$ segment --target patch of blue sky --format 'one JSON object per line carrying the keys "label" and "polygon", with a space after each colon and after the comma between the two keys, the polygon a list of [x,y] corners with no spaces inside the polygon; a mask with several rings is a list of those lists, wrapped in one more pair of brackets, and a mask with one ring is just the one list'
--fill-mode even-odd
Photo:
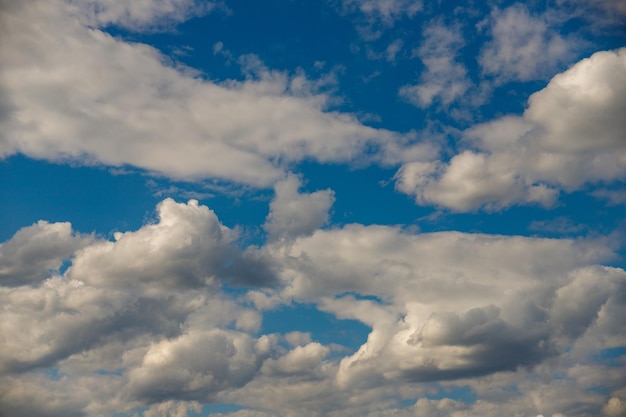
{"label": "patch of blue sky", "polygon": [[446,398],[452,398],[457,401],[461,401],[467,403],[472,403],[476,402],[478,398],[475,392],[468,386],[453,386],[451,387],[442,387],[438,389],[435,393],[427,393],[425,397],[429,399],[436,399],[438,400]]}
{"label": "patch of blue sky", "polygon": [[188,411],[188,415],[194,417],[200,417],[209,416],[217,414],[230,413],[236,412],[245,409],[245,407],[235,404],[230,404],[216,403],[214,404],[206,404],[202,406],[201,411],[197,412],[198,411],[192,410]]}
{"label": "patch of blue sky", "polygon": [[415,224],[419,218],[427,216],[433,212],[433,208],[416,206],[412,198],[396,191],[393,180],[395,169],[372,166],[359,168],[336,164],[321,166],[315,163],[303,163],[298,167],[298,171],[305,179],[303,188],[306,192],[329,188],[335,192],[335,202],[331,210],[331,225],[341,226],[350,223],[396,225],[408,225]]}
{"label": "patch of blue sky", "polygon": [[121,377],[125,374],[125,369],[121,368],[112,370],[99,369],[94,372],[98,375],[107,376],[112,376]]}
{"label": "patch of blue sky", "polygon": [[2,183],[0,192],[0,236],[5,241],[21,227],[28,226],[42,219],[51,222],[71,222],[74,229],[83,233],[95,232],[106,237],[115,231],[137,230],[150,218],[159,199],[152,195],[146,185],[146,177],[133,171],[113,175],[109,168],[57,164],[27,158],[21,155],[15,155],[0,162],[0,176]]}
{"label": "patch of blue sky", "polygon": [[60,372],[59,368],[55,366],[53,367],[45,368],[40,372],[47,376],[50,380],[54,381],[58,381],[62,379],[65,374],[61,372]]}
{"label": "patch of blue sky", "polygon": [[311,334],[311,339],[325,345],[332,344],[342,345],[351,351],[355,351],[365,342],[371,328],[356,320],[339,319],[332,314],[318,310],[314,305],[294,302],[289,305],[282,305],[274,310],[264,311],[263,316],[263,323],[259,334],[277,333],[284,334],[297,331]]}
{"label": "patch of blue sky", "polygon": [[592,356],[593,360],[598,362],[606,366],[615,368],[619,368],[623,367],[626,362],[626,346],[619,346],[610,348],[603,349],[598,353]]}

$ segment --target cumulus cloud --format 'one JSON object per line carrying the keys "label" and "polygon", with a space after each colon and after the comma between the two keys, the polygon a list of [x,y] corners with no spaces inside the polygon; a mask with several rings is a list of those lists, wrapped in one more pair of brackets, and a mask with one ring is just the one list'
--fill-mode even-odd
{"label": "cumulus cloud", "polygon": [[415,195],[417,203],[423,205],[435,204],[457,211],[470,211],[484,206],[487,210],[494,210],[509,206],[517,202],[536,203],[549,207],[555,202],[557,192],[543,185],[528,185],[518,178],[513,166],[515,159],[509,156],[495,157],[486,154],[467,151],[453,157],[447,165],[439,162],[427,163],[414,162],[403,165],[396,175],[398,190],[409,195]]}
{"label": "cumulus cloud", "polygon": [[[2,372],[13,373],[54,366],[63,361],[82,367],[75,356],[94,359],[92,366],[101,367],[110,362],[112,369],[134,365],[138,361],[112,354],[117,349],[134,349],[161,338],[181,337],[183,341],[192,336],[179,336],[193,329],[201,334],[223,327],[237,328],[227,335],[258,331],[261,316],[255,311],[241,306],[220,291],[223,280],[238,284],[267,284],[271,276],[261,260],[236,248],[233,241],[235,234],[220,223],[212,211],[192,200],[187,204],[180,204],[168,199],[158,205],[159,223],[146,225],[137,231],[116,234],[116,241],[79,241],[68,223],[51,224],[45,222],[23,229],[1,247],[18,254],[10,259],[17,259],[0,288],[0,300],[4,307],[0,313],[0,348],[3,354],[0,364]],[[62,275],[48,272],[51,266],[58,268],[59,258],[71,250],[75,250],[68,270]],[[42,254],[39,262],[33,262],[29,269],[18,265],[34,252]]]}
{"label": "cumulus cloud", "polygon": [[68,259],[76,250],[92,242],[93,236],[84,236],[73,232],[70,223],[49,223],[45,221],[39,221],[35,225],[21,229],[7,242],[0,244],[0,286],[26,285],[39,282],[49,277],[50,273],[54,271],[58,272],[64,260]]}
{"label": "cumulus cloud", "polygon": [[192,400],[208,402],[215,393],[225,389],[243,386],[253,377],[272,348],[271,341],[265,338],[256,341],[247,334],[217,329],[207,331],[186,333],[173,340],[162,340],[150,346],[143,358],[141,365],[131,370],[128,375],[129,381],[127,388],[132,397],[141,399],[149,403],[157,403],[164,400],[175,399]]}
{"label": "cumulus cloud", "polygon": [[267,217],[264,228],[269,234],[271,238],[294,238],[298,236],[311,234],[328,221],[329,210],[334,201],[334,194],[332,190],[324,190],[311,193],[298,193],[301,182],[295,175],[290,175],[285,179],[275,185],[275,196],[270,205],[270,212]]}
{"label": "cumulus cloud", "polygon": [[0,366],[3,372],[20,372],[35,368],[53,365],[57,360],[91,346],[110,330],[116,313],[120,311],[130,298],[121,294],[108,292],[57,277],[46,281],[43,285],[36,287],[23,286],[13,289],[0,287],[0,296],[5,307],[2,312],[2,326]]}
{"label": "cumulus cloud", "polygon": [[71,11],[97,10],[96,18],[114,22],[139,20],[152,21],[171,7],[186,9],[190,2],[138,2],[157,6],[117,6],[110,2],[89,3],[56,0],[23,2],[9,6],[4,1],[0,17],[3,24],[1,76],[3,109],[8,109],[0,143],[0,156],[22,153],[35,158],[60,161],[71,160],[89,164],[98,163],[115,166],[131,165],[178,179],[216,178],[258,186],[268,186],[282,177],[283,165],[309,158],[322,162],[344,162],[359,158],[366,148],[376,147],[384,149],[387,144],[404,140],[400,134],[364,126],[352,115],[327,110],[332,97],[313,88],[316,84],[306,81],[302,75],[293,76],[258,67],[254,77],[240,82],[230,81],[219,84],[206,80],[192,70],[170,62],[158,50],[143,44],[126,42],[98,29],[85,26]]}
{"label": "cumulus cloud", "polygon": [[[282,295],[305,301],[316,301],[320,308],[341,317],[359,320],[373,328],[367,340],[355,354],[342,359],[336,378],[337,384],[345,389],[370,388],[391,381],[445,381],[533,367],[554,356],[560,355],[567,344],[572,343],[600,322],[601,311],[614,300],[619,305],[619,288],[626,288],[626,273],[620,269],[587,266],[611,256],[611,252],[592,242],[452,233],[409,234],[390,227],[349,225],[342,229],[315,232],[312,236],[298,238],[286,252],[278,252],[284,267],[282,277],[286,284]],[[571,303],[574,294],[594,294],[583,302]],[[606,333],[616,337],[620,329],[607,329]],[[354,293],[375,299],[363,299],[348,295]]]}
{"label": "cumulus cloud", "polygon": [[78,252],[67,274],[69,278],[104,287],[114,287],[119,288],[146,285],[155,291],[160,288],[190,288],[210,285],[215,280],[231,280],[234,284],[253,283],[264,285],[271,283],[273,279],[271,268],[254,252],[242,252],[235,246],[236,232],[222,225],[213,211],[198,204],[197,200],[191,200],[186,204],[177,203],[171,199],[165,199],[157,207],[159,219],[158,223],[146,225],[136,232],[116,233],[114,242],[105,241],[89,246]]}
{"label": "cumulus cloud", "polygon": [[435,22],[425,27],[423,34],[424,39],[420,46],[413,53],[424,63],[425,69],[421,76],[418,84],[404,86],[398,91],[401,97],[417,106],[424,108],[428,107],[436,101],[440,102],[444,106],[448,105],[460,97],[467,91],[471,84],[467,76],[467,72],[463,64],[455,59],[459,49],[464,45],[459,28],[447,27],[441,22]]}
{"label": "cumulus cloud", "polygon": [[572,45],[576,42],[562,38],[557,32],[551,30],[543,17],[531,15],[526,6],[518,3],[503,10],[495,9],[492,14],[490,21],[490,29],[492,40],[485,45],[480,55],[479,61],[485,74],[492,75],[497,82],[514,81],[526,81],[545,78],[556,71],[573,57]]}
{"label": "cumulus cloud", "polygon": [[329,353],[329,348],[316,342],[312,342],[302,346],[297,346],[286,354],[278,359],[271,359],[265,362],[263,371],[271,375],[286,375],[309,374],[314,370]]}
{"label": "cumulus cloud", "polygon": [[626,402],[616,397],[612,397],[608,402],[603,409],[604,415],[608,417],[621,417],[626,415]]}
{"label": "cumulus cloud", "polygon": [[[257,250],[279,275],[280,285],[265,293],[276,302],[308,302],[340,319],[357,319],[372,329],[357,352],[347,354],[312,339],[311,333],[259,334],[262,315],[247,304],[259,290],[238,299],[222,290],[221,281],[264,283],[246,278],[235,279],[212,255],[233,256],[229,268],[243,262],[248,249],[237,249],[233,230],[223,226],[213,212],[193,201],[183,205],[168,199],[158,205],[158,219],[136,231],[117,233],[115,241],[92,240],[75,247],[69,268],[61,275],[42,262],[34,279],[17,286],[0,286],[0,370],[0,396],[15,416],[38,415],[107,415],[113,412],[132,412],[145,405],[144,415],[187,415],[201,403],[216,401],[235,403],[283,416],[318,416],[341,408],[343,416],[419,415],[440,409],[444,415],[496,415],[504,400],[489,395],[494,386],[506,386],[514,374],[520,391],[506,400],[508,409],[520,413],[582,415],[571,410],[616,410],[616,400],[597,394],[586,397],[581,387],[596,385],[603,375],[610,375],[609,387],[621,382],[619,374],[571,368],[565,387],[544,395],[545,387],[535,387],[533,372],[549,372],[546,360],[579,361],[602,348],[624,345],[625,271],[598,265],[615,255],[599,241],[496,236],[450,232],[410,233],[394,227],[354,225],[293,235],[290,240],[276,240]],[[473,404],[443,400],[419,400],[413,408],[395,409],[401,399],[427,393],[434,385],[467,383],[487,400]],[[574,400],[555,402],[548,397],[577,389],[582,391]],[[40,223],[15,234],[33,236],[55,225]],[[297,178],[289,176],[284,183],[299,199]],[[65,240],[77,236],[68,225],[60,224]],[[39,241],[42,246],[58,246],[56,238]],[[247,266],[240,271],[260,269]]]}
{"label": "cumulus cloud", "polygon": [[561,189],[568,191],[579,189],[588,183],[620,181],[626,177],[626,141],[624,141],[622,116],[626,111],[626,48],[614,51],[598,52],[576,64],[566,71],[553,77],[547,86],[530,97],[528,107],[522,116],[507,116],[470,128],[464,132],[464,144],[471,148],[456,155],[448,162],[417,162],[405,164],[396,175],[398,190],[415,196],[418,204],[435,204],[456,211],[471,211],[479,208],[498,209],[515,204],[531,204],[552,205]]}

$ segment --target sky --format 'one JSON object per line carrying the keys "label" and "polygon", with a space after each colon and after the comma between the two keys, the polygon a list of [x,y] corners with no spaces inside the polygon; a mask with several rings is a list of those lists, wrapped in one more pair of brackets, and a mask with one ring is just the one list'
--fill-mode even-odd
{"label": "sky", "polygon": [[626,407],[626,3],[622,0],[486,1],[334,0],[132,0],[0,0],[0,397],[0,417],[625,417]]}

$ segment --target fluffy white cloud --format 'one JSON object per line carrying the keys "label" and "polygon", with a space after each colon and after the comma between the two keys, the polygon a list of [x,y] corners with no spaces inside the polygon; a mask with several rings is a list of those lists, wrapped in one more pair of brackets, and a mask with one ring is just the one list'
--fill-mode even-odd
{"label": "fluffy white cloud", "polygon": [[572,46],[574,42],[564,39],[557,33],[551,30],[543,17],[531,15],[526,7],[520,3],[503,10],[495,9],[491,17],[490,28],[492,39],[483,49],[479,59],[484,73],[494,76],[497,82],[514,80],[525,81],[547,77],[564,64],[572,57]]}
{"label": "fluffy white cloud", "polygon": [[[605,406],[603,410],[604,415],[608,417],[621,417],[626,416],[626,401],[617,397],[612,397]],[[626,398],[626,393],[622,393],[623,397]]]}
{"label": "fluffy white cloud", "polygon": [[70,223],[49,223],[45,221],[39,221],[38,223],[20,230],[7,242],[0,244],[0,285],[6,286],[17,285],[25,285],[42,281],[48,277],[51,271],[58,271],[63,261],[69,258],[77,249],[90,243],[94,239],[89,236],[82,236],[73,232]]}
{"label": "fluffy white cloud", "polygon": [[[33,262],[29,268],[12,268],[4,281],[17,287],[0,286],[0,298],[3,308],[0,312],[0,348],[3,353],[0,364],[3,373],[21,373],[57,365],[62,361],[70,372],[133,368],[151,350],[145,347],[164,338],[180,337],[184,341],[196,334],[204,335],[220,328],[238,328],[225,333],[230,338],[248,337],[245,332],[258,332],[261,318],[256,311],[242,307],[220,291],[220,279],[228,279],[235,283],[253,283],[247,278],[271,277],[259,259],[237,249],[233,244],[234,232],[220,224],[214,212],[192,200],[187,204],[178,204],[168,198],[158,206],[159,222],[147,225],[137,231],[116,234],[116,241],[82,241],[73,233],[69,224],[61,223],[52,225],[42,222],[18,232],[12,240],[3,244],[3,248],[12,248],[17,265],[36,252],[40,254],[41,262]],[[56,257],[68,255],[74,249],[71,265],[63,276],[48,271],[52,267],[58,268]]]}
{"label": "fluffy white cloud", "polygon": [[[3,28],[0,76],[3,85],[2,108],[7,110],[0,139],[0,155],[5,156],[20,152],[31,157],[52,160],[70,160],[119,166],[127,164],[180,179],[217,178],[259,186],[267,186],[282,177],[282,165],[308,158],[323,162],[357,160],[366,147],[384,147],[406,139],[395,133],[362,125],[353,115],[326,111],[331,96],[316,91],[315,84],[298,75],[293,77],[255,66],[256,78],[219,84],[206,80],[192,70],[171,63],[157,50],[143,44],[125,42],[98,29],[87,27],[72,15],[72,10],[89,10],[91,3],[55,0],[22,2],[8,6],[5,1],[0,12]],[[112,2],[105,2],[95,16],[112,12],[111,21],[130,19],[158,20],[159,7],[148,6],[145,19],[141,6],[130,6],[120,11]],[[151,2],[158,5],[186,8],[187,2]]]}
{"label": "fluffy white cloud", "polygon": [[419,107],[425,108],[437,101],[445,106],[462,96],[467,91],[471,84],[467,76],[467,72],[464,66],[455,59],[459,49],[463,46],[463,40],[458,28],[447,27],[442,22],[435,22],[424,29],[423,33],[424,39],[419,48],[413,52],[423,62],[425,69],[421,76],[419,84],[403,86],[399,91],[400,96]]}
{"label": "fluffy white cloud", "polygon": [[[540,138],[530,140],[540,142],[541,149],[547,152],[571,153],[578,155],[585,153],[596,154],[618,152],[620,159],[604,169],[599,165],[584,176],[596,175],[598,179],[610,179],[623,172],[625,160],[624,151],[625,143],[622,117],[626,108],[626,48],[614,51],[598,52],[589,58],[583,60],[565,72],[554,77],[546,88],[532,95],[529,100],[529,106],[523,115],[526,120],[541,127],[544,131]],[[581,180],[574,178],[569,181],[565,178],[560,180],[569,185],[576,185]]]}
{"label": "fluffy white cloud", "polygon": [[[263,253],[265,263],[249,266],[245,251],[234,246],[235,233],[221,224],[213,212],[194,201],[182,205],[168,199],[158,205],[158,219],[136,231],[117,234],[114,242],[94,240],[81,243],[70,256],[72,264],[61,277],[43,261],[33,276],[40,277],[16,286],[0,286],[0,398],[14,416],[109,415],[114,412],[132,413],[145,406],[144,416],[187,415],[203,402],[218,401],[251,407],[231,415],[267,415],[317,417],[334,413],[341,417],[422,415],[497,416],[507,409],[507,414],[584,416],[617,413],[623,397],[618,388],[624,379],[620,371],[588,360],[602,348],[624,346],[626,271],[597,265],[615,255],[601,241],[495,236],[449,232],[414,234],[394,227],[350,225],[340,229],[318,230],[273,241],[254,253]],[[233,277],[269,263],[279,272],[280,286],[262,291],[275,303],[306,302],[341,319],[357,319],[372,328],[367,338],[355,353],[314,341],[310,333],[260,334],[262,314],[246,305],[262,293],[256,290],[237,299],[219,288],[223,278],[254,285],[254,279]],[[429,393],[461,386],[473,390],[482,400],[476,403],[426,398]],[[76,237],[69,226],[40,223],[15,234],[33,236],[60,226],[62,242]],[[236,254],[225,271],[212,255]],[[59,244],[56,239],[41,239],[39,252]],[[297,179],[291,176],[285,182],[299,199]],[[559,384],[537,383],[551,378],[556,368],[562,378]],[[612,394],[588,393],[589,386],[605,386]],[[413,407],[397,408],[402,400],[420,398]],[[515,391],[502,389],[515,384]]]}
{"label": "fluffy white cloud", "polygon": [[329,353],[329,348],[315,342],[301,346],[296,346],[294,349],[278,359],[270,359],[264,363],[264,372],[271,375],[295,375],[305,373],[311,373]]}
{"label": "fluffy white cloud", "polygon": [[241,252],[235,245],[236,233],[220,223],[215,213],[191,199],[188,204],[177,203],[171,199],[166,199],[157,206],[159,219],[158,223],[146,225],[136,232],[115,233],[116,242],[102,241],[85,248],[78,252],[67,274],[69,278],[99,286],[120,288],[146,285],[152,290],[210,286],[215,279],[230,280],[235,283],[256,283],[262,285],[270,283],[273,278],[270,270],[254,252]]}
{"label": "fluffy white cloud", "polygon": [[398,190],[415,196],[418,203],[439,205],[455,211],[468,211],[480,208],[497,209],[515,204],[540,204],[548,207],[555,201],[559,188],[569,191],[581,188],[587,183],[619,181],[626,177],[626,144],[623,133],[623,116],[626,112],[626,49],[596,53],[553,78],[545,88],[530,97],[528,107],[522,116],[507,116],[467,129],[464,134],[464,144],[474,149],[464,151],[453,157],[448,163],[436,162],[429,163],[421,162],[405,164],[396,175]]}
{"label": "fluffy white cloud", "polygon": [[272,348],[272,342],[267,337],[256,340],[244,333],[215,329],[206,331],[186,333],[173,340],[162,340],[150,346],[143,358],[141,365],[131,370],[128,375],[129,381],[127,388],[131,396],[151,403],[171,399],[196,400],[209,402],[214,394],[225,389],[242,386],[249,382],[269,355]]}
{"label": "fluffy white cloud", "polygon": [[[562,353],[564,349],[600,321],[597,316],[614,300],[619,305],[619,294],[626,286],[626,272],[620,269],[585,266],[608,258],[612,252],[592,242],[465,234],[457,233],[408,234],[389,227],[352,225],[338,230],[318,231],[311,236],[298,238],[286,251],[276,251],[284,267],[282,276],[287,284],[282,295],[304,301],[317,301],[320,308],[342,318],[357,319],[373,328],[367,340],[356,353],[343,359],[337,374],[337,384],[345,389],[369,388],[393,381],[434,381],[472,377],[533,366]],[[604,333],[619,338],[620,328],[607,329]],[[571,303],[572,299],[587,294],[585,302]],[[374,296],[374,300],[351,296],[352,292],[364,296]]]}
{"label": "fluffy white cloud", "polygon": [[409,195],[415,195],[417,203],[424,205],[434,204],[450,208],[456,211],[469,211],[482,207],[493,210],[508,206],[520,201],[527,203],[538,203],[548,207],[555,201],[556,192],[543,185],[528,184],[519,178],[514,169],[515,157],[507,155],[492,156],[487,154],[467,151],[453,157],[448,165],[439,162],[429,163],[414,162],[403,165],[396,175],[398,190]]}
{"label": "fluffy white cloud", "polygon": [[293,238],[303,235],[309,235],[328,221],[328,212],[334,201],[334,194],[332,190],[324,190],[311,193],[299,193],[298,190],[301,185],[300,181],[295,175],[290,175],[285,179],[275,185],[275,196],[270,205],[270,210],[264,228],[269,234],[271,238]]}
{"label": "fluffy white cloud", "polygon": [[124,294],[104,291],[76,282],[57,277],[45,281],[43,285],[36,287],[23,286],[12,289],[0,286],[0,296],[3,307],[0,325],[2,332],[0,339],[0,369],[4,372],[16,372],[53,365],[60,359],[90,347],[104,335],[112,330],[116,315],[129,301],[130,297]]}

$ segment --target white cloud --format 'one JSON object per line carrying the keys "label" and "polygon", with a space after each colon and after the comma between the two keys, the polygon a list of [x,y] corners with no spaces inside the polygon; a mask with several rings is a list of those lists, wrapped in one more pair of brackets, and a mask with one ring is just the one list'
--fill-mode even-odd
{"label": "white cloud", "polygon": [[[311,236],[298,238],[285,252],[275,251],[284,269],[282,275],[286,285],[282,295],[304,301],[316,301],[320,309],[330,312],[341,318],[357,319],[373,328],[367,340],[355,354],[342,359],[335,381],[343,389],[365,389],[399,381],[442,381],[473,377],[535,366],[548,358],[561,355],[565,346],[580,338],[588,330],[601,325],[601,311],[613,302],[619,305],[619,288],[626,288],[626,272],[620,269],[587,266],[610,256],[610,251],[592,242],[452,233],[408,234],[390,227],[350,225],[338,230],[318,231]],[[620,339],[621,328],[605,326],[600,334]],[[595,294],[578,303],[571,303],[574,294]],[[352,297],[345,293],[376,297],[376,301]]]}
{"label": "white cloud", "polygon": [[486,44],[481,53],[479,60],[484,73],[495,77],[497,82],[512,81],[526,81],[545,78],[570,60],[573,55],[573,49],[576,45],[575,41],[565,39],[549,28],[548,24],[543,17],[531,15],[526,6],[518,3],[504,10],[495,9],[492,13],[490,30],[493,39]]}
{"label": "white cloud", "polygon": [[540,232],[543,234],[572,235],[580,234],[586,230],[586,226],[574,222],[570,219],[566,217],[561,216],[549,220],[541,221],[532,221],[529,225],[529,230]]}
{"label": "white cloud", "polygon": [[129,382],[127,388],[132,396],[152,403],[168,399],[176,399],[210,401],[214,394],[225,389],[242,386],[251,380],[269,353],[272,346],[264,339],[256,341],[244,333],[214,329],[206,331],[186,333],[173,340],[162,340],[150,346],[143,358],[141,365],[131,370],[128,374]]}
{"label": "white cloud", "polygon": [[188,411],[193,411],[197,413],[201,413],[201,405],[196,402],[167,401],[166,401],[161,403],[153,405],[143,413],[143,417],[188,417]]}
{"label": "white cloud", "polygon": [[522,116],[507,116],[467,129],[464,134],[464,145],[473,147],[454,156],[448,163],[436,162],[406,163],[396,174],[398,190],[414,195],[419,204],[435,204],[457,211],[471,211],[482,207],[497,209],[516,204],[538,204],[549,206],[553,203],[560,189],[570,191],[578,189],[589,183],[620,181],[626,177],[626,142],[623,135],[623,116],[626,112],[626,48],[615,51],[599,52],[579,62],[566,71],[553,77],[547,86],[530,97],[528,107]]}
{"label": "white cloud", "polygon": [[[508,116],[466,130],[458,155],[447,162],[432,162],[433,147],[409,144],[410,138],[365,127],[351,116],[327,111],[332,97],[318,92],[314,81],[270,71],[251,56],[243,60],[250,79],[216,85],[187,69],[162,66],[163,56],[153,49],[112,38],[96,28],[110,24],[143,31],[162,28],[202,12],[191,0],[142,0],[124,6],[108,0],[64,2],[1,3],[11,42],[2,41],[3,59],[0,66],[3,88],[1,108],[13,109],[0,136],[0,151],[7,155],[17,152],[46,159],[77,158],[86,163],[130,164],[179,178],[217,177],[276,189],[264,229],[271,235],[265,248],[239,248],[237,230],[223,226],[213,211],[193,200],[181,205],[167,198],[157,208],[158,218],[137,230],[116,233],[114,242],[77,234],[68,223],[37,222],[0,245],[0,404],[13,417],[109,417],[114,414],[185,417],[200,412],[200,402],[236,403],[253,409],[224,414],[231,417],[400,417],[599,416],[616,417],[625,415],[624,356],[612,359],[618,366],[594,363],[601,349],[626,346],[626,271],[599,265],[615,255],[601,241],[495,236],[449,232],[418,234],[391,227],[354,225],[322,231],[335,196],[331,190],[299,193],[300,179],[286,173],[291,162],[312,158],[321,161],[349,161],[370,145],[380,146],[379,163],[407,162],[398,173],[398,190],[415,195],[420,204],[435,204],[456,210],[497,209],[519,203],[553,204],[559,189],[574,190],[590,182],[624,180],[626,155],[621,127],[625,93],[626,50],[599,53],[554,78],[546,88],[533,96],[523,116]],[[341,319],[357,319],[372,329],[357,352],[314,340],[310,332],[262,335],[262,310],[299,301]],[[458,34],[440,25],[420,51],[430,73],[424,73],[423,105],[458,100],[446,53],[458,46]],[[354,1],[350,3],[371,18],[388,22],[415,13],[408,1]],[[499,69],[513,79],[542,72],[535,67],[511,70],[515,55]],[[470,390],[481,400],[466,402],[444,397],[457,388]],[[253,287],[274,284],[278,287],[222,291],[223,283]],[[546,46],[554,38],[527,15]],[[385,52],[391,61],[400,45],[394,41]],[[526,10],[516,5],[493,19]],[[620,201],[620,191],[595,194]],[[63,14],[66,10],[80,16],[80,24]]]}
{"label": "white cloud", "polygon": [[[61,223],[52,225],[42,222],[18,232],[12,240],[3,244],[3,248],[17,247],[18,259],[25,260],[34,252],[41,254],[41,262],[30,262],[29,269],[15,268],[17,275],[10,273],[9,278],[21,279],[19,288],[0,287],[1,310],[0,367],[6,372],[20,372],[54,365],[75,355],[96,349],[104,343],[124,344],[153,335],[159,337],[171,337],[192,329],[201,332],[224,326],[233,326],[243,331],[258,332],[261,318],[256,311],[241,307],[220,292],[222,278],[237,284],[255,282],[267,284],[272,278],[267,265],[252,252],[239,250],[233,242],[235,234],[220,223],[213,212],[193,200],[188,204],[178,204],[168,199],[158,205],[159,222],[147,225],[135,232],[117,233],[115,242],[103,241],[76,242],[69,224]],[[48,271],[51,267],[58,267],[58,250],[64,257],[73,248],[72,263],[63,276]],[[129,366],[119,358],[107,360],[114,367]],[[97,363],[91,366],[105,366]]]}
{"label": "white cloud", "polygon": [[202,2],[195,0],[141,0],[130,2],[117,2],[113,0],[66,0],[69,10],[79,18],[83,24],[93,27],[112,25],[120,26],[130,30],[152,30],[165,28],[193,17],[205,14],[219,6],[219,2]]}
{"label": "white cloud", "polygon": [[[532,95],[529,100],[529,106],[524,115],[525,119],[541,127],[545,132],[541,137],[541,147],[546,151],[580,154],[589,152],[595,154],[602,152],[623,152],[625,144],[623,124],[621,118],[626,110],[626,48],[614,51],[599,52],[575,65],[564,73],[556,75],[544,89]],[[615,174],[606,170],[625,168],[619,166],[604,168],[600,167],[586,174],[611,179]]]}
{"label": "white cloud", "polygon": [[37,416],[46,417],[80,417],[85,415],[84,411],[88,406],[93,393],[88,392],[92,389],[103,389],[102,385],[98,387],[89,384],[77,385],[71,380],[52,381],[44,375],[33,374],[27,377],[17,378],[6,377],[0,378],[0,394],[3,406],[2,412],[11,411],[9,415],[17,417]]}
{"label": "white cloud", "polygon": [[271,359],[265,362],[263,366],[263,372],[272,375],[294,375],[313,372],[314,370],[329,353],[329,348],[316,342],[312,342],[302,346],[297,346],[292,350],[283,356],[277,359]]}
{"label": "white cloud", "polygon": [[428,107],[436,101],[446,106],[464,95],[471,85],[464,65],[456,60],[456,55],[464,43],[458,28],[447,27],[441,22],[435,22],[425,27],[423,34],[424,39],[420,47],[413,52],[423,62],[425,69],[421,76],[418,85],[405,85],[398,91],[401,97],[417,106],[424,108]]}
{"label": "white cloud", "polygon": [[285,339],[290,345],[295,346],[303,346],[311,343],[311,336],[309,332],[305,332],[293,331],[295,332],[290,332],[284,335]]}
{"label": "white cloud", "polygon": [[387,61],[392,62],[396,61],[396,57],[401,50],[402,50],[404,43],[401,39],[397,39],[388,45],[385,51]]}
{"label": "white cloud", "polygon": [[290,175],[285,179],[275,185],[275,196],[270,205],[270,210],[264,228],[269,234],[271,238],[286,238],[291,239],[303,235],[309,235],[328,221],[328,212],[334,201],[334,194],[332,190],[324,190],[311,193],[298,193],[301,183],[295,175]]}
{"label": "white cloud", "polygon": [[621,417],[626,416],[626,403],[616,397],[612,397],[603,409],[604,415],[608,417]]}
{"label": "white cloud", "polygon": [[[9,7],[3,3],[3,56],[0,71],[3,87],[3,107],[10,108],[0,139],[0,154],[5,156],[20,152],[31,157],[57,161],[70,160],[116,166],[131,165],[178,179],[217,178],[259,186],[268,186],[283,176],[283,165],[309,158],[322,162],[344,162],[359,159],[365,149],[373,146],[382,148],[404,139],[398,134],[362,125],[353,115],[326,111],[332,98],[327,94],[309,90],[316,83],[308,82],[300,75],[294,77],[257,67],[257,78],[220,84],[205,80],[191,69],[167,64],[167,59],[155,49],[143,44],[125,42],[95,28],[88,28],[72,17],[69,9],[87,7],[82,3],[71,3],[54,0],[25,2]],[[150,8],[148,21],[161,13]]]}
{"label": "white cloud", "polygon": [[355,8],[368,17],[379,20],[387,24],[392,24],[395,20],[405,16],[411,17],[423,9],[423,5],[421,1],[411,0],[343,0],[344,7],[351,8]]}
{"label": "white cloud", "polygon": [[0,325],[2,330],[0,364],[0,368],[3,372],[20,372],[34,368],[51,366],[58,360],[91,346],[110,330],[115,314],[121,310],[131,297],[123,294],[104,291],[97,288],[82,285],[82,283],[56,277],[48,280],[42,285],[35,288],[24,286],[13,289],[0,287],[0,296],[3,307]]}
{"label": "white cloud", "polygon": [[626,191],[620,190],[615,190],[599,189],[592,192],[592,195],[597,198],[607,200],[610,205],[622,205],[626,204]]}
{"label": "white cloud", "polygon": [[99,286],[116,288],[148,286],[154,291],[168,289],[210,286],[217,279],[231,280],[236,283],[269,283],[272,279],[269,269],[251,252],[243,253],[235,246],[236,232],[222,225],[213,211],[193,200],[184,205],[171,199],[165,199],[157,207],[159,222],[145,226],[134,232],[116,233],[114,242],[102,241],[79,251],[67,273],[69,278]]}
{"label": "white cloud", "polygon": [[[193,201],[186,204],[165,200],[158,206],[158,220],[137,230],[116,235],[116,242],[92,241],[70,254],[72,264],[63,276],[33,279],[18,287],[0,286],[0,394],[15,416],[110,415],[111,412],[137,412],[137,407],[145,406],[144,415],[189,415],[198,405],[194,402],[219,401],[268,411],[271,415],[315,417],[341,409],[340,416],[418,415],[440,409],[444,415],[498,416],[496,409],[531,415],[597,415],[611,398],[599,394],[585,394],[585,388],[602,382],[608,388],[619,386],[620,374],[589,367],[584,359],[606,347],[623,346],[626,271],[597,265],[614,255],[599,241],[493,236],[452,232],[413,234],[394,227],[349,225],[341,229],[309,231],[290,240],[276,240],[257,251],[280,273],[281,285],[273,290],[252,291],[237,300],[220,289],[220,279],[254,284],[254,281],[225,274],[212,255],[227,250],[241,255],[229,264],[235,276],[261,267],[246,264],[245,254],[250,252],[233,246],[234,232],[221,224],[213,212]],[[312,340],[311,333],[262,334],[260,313],[246,305],[262,294],[273,305],[294,301],[316,304],[319,310],[334,314],[338,319],[357,319],[372,328],[355,354]],[[419,400],[413,408],[396,409],[400,400],[424,396],[438,387],[469,386],[485,400],[469,405],[451,400]],[[569,373],[563,386],[537,385],[537,379],[549,378],[559,360]],[[519,391],[495,395],[495,387],[509,386],[515,380]],[[48,265],[40,262],[34,276],[45,277]],[[60,224],[67,240],[76,235],[68,225]],[[290,186],[297,196],[296,176],[281,184]],[[45,222],[17,233],[16,236],[31,234]],[[58,245],[57,239],[45,239],[40,244],[47,247]],[[563,392],[577,392],[575,397],[562,399]]]}
{"label": "white cloud", "polygon": [[520,201],[527,203],[538,203],[545,206],[552,205],[556,197],[556,192],[542,185],[529,185],[519,178],[514,170],[515,158],[508,155],[491,155],[467,151],[453,157],[447,166],[441,163],[411,163],[403,165],[396,175],[398,190],[409,195],[415,195],[417,203],[423,205],[434,204],[446,207],[456,211],[469,211],[484,207],[489,210],[496,210],[513,204]]}
{"label": "white cloud", "polygon": [[49,223],[45,221],[40,221],[33,225],[21,229],[7,242],[0,244],[0,284],[4,286],[25,285],[40,282],[49,277],[52,272],[58,272],[64,260],[68,259],[77,249],[92,242],[93,236],[82,236],[73,232],[70,223]]}

